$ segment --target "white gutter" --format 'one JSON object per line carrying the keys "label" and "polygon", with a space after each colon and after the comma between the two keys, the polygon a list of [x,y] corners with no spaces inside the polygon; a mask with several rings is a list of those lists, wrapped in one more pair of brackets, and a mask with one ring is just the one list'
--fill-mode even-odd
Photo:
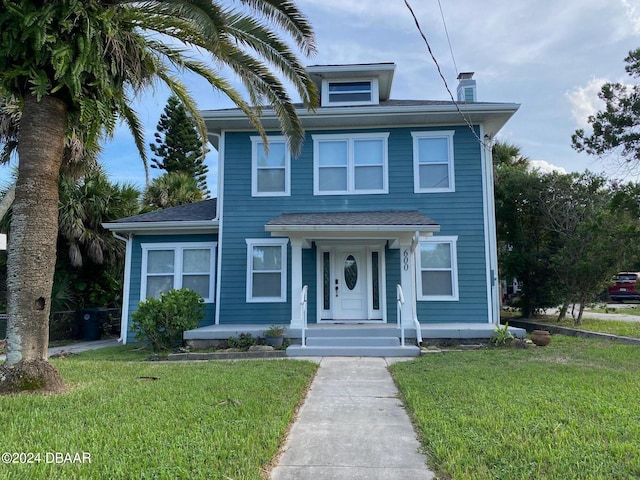
{"label": "white gutter", "polygon": [[121,328],[120,337],[117,341],[123,345],[127,343],[128,322],[129,300],[130,272],[133,240],[132,236],[124,237],[112,231],[112,235],[117,239],[125,242],[126,244],[125,263],[123,285],[123,296],[121,316]]}
{"label": "white gutter", "polygon": [[[393,115],[423,113],[431,115],[439,113],[446,114],[455,113],[459,116],[459,112],[471,114],[486,114],[515,113],[519,108],[521,104],[511,103],[494,103],[476,102],[478,103],[439,104],[393,105],[383,104],[377,105],[319,108],[314,112],[302,109],[297,109],[298,116],[302,119],[313,118],[324,116],[332,117],[343,116],[355,116],[359,117],[364,114]],[[201,110],[202,117],[207,121],[244,120],[247,126],[251,126],[243,111],[235,109],[221,110]],[[272,109],[265,109],[261,116],[261,120],[278,120]]]}
{"label": "white gutter", "polygon": [[171,229],[172,232],[194,231],[203,230],[201,231],[215,230],[219,224],[216,218],[211,220],[198,220],[186,221],[164,222],[160,221],[150,222],[132,222],[106,223],[102,224],[103,227],[114,232],[147,232]]}

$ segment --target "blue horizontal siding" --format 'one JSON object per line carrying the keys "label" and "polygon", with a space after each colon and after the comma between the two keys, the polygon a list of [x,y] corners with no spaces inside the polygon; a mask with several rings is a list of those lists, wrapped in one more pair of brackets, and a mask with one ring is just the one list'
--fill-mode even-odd
{"label": "blue horizontal siding", "polygon": [[[128,336],[128,341],[135,341],[134,335],[131,328],[132,324],[132,316],[133,312],[137,311],[141,297],[142,257],[142,244],[155,243],[184,243],[207,242],[218,242],[218,234],[184,234],[180,235],[172,234],[164,235],[138,235],[134,237],[132,246],[131,259],[129,293],[129,300],[128,305],[129,309],[128,320],[129,329]],[[205,304],[205,316],[198,326],[214,325],[215,321],[215,306],[212,302]],[[214,273],[214,282],[215,280],[215,271]]]}
{"label": "blue horizontal siding", "polygon": [[[418,313],[421,321],[431,322],[487,321],[487,298],[481,158],[481,147],[473,133],[465,126],[443,127],[437,128],[346,129],[338,131],[307,131],[301,155],[291,160],[291,195],[286,197],[251,197],[251,132],[226,132],[223,187],[224,197],[223,210],[222,273],[220,323],[280,323],[289,321],[291,312],[291,281],[290,250],[287,268],[288,288],[287,301],[280,303],[246,303],[247,238],[272,238],[265,230],[265,223],[283,213],[388,210],[418,210],[442,226],[439,235],[458,236],[457,250],[460,300],[456,302],[418,302]],[[388,194],[313,196],[313,134],[388,132]],[[412,131],[454,130],[455,191],[443,193],[414,193]],[[400,280],[399,251],[386,249],[387,320],[392,323],[396,317],[395,286]],[[309,285],[309,319],[317,318],[316,250],[303,250],[303,281]]]}

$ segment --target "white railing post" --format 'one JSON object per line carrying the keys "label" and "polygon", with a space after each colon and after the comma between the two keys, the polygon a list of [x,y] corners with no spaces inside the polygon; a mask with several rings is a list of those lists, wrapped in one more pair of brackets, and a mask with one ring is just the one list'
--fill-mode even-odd
{"label": "white railing post", "polygon": [[306,348],[306,340],[307,318],[307,296],[308,286],[304,285],[302,289],[301,299],[300,303],[301,307],[301,319],[302,323],[301,336],[301,346]]}
{"label": "white railing post", "polygon": [[418,345],[419,347],[423,340],[421,332],[421,326],[417,317],[417,315],[414,315],[413,319],[413,323],[416,331],[416,341]]}
{"label": "white railing post", "polygon": [[401,285],[397,283],[397,320],[398,326],[401,331],[401,346],[404,347],[405,343],[404,322],[402,320],[402,306],[405,302],[403,293]]}

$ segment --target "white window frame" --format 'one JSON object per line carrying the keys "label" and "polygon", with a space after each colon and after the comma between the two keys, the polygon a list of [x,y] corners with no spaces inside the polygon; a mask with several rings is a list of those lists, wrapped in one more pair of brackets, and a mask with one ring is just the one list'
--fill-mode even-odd
{"label": "white window frame", "polygon": [[210,278],[208,296],[204,298],[204,303],[214,303],[215,282],[216,278],[215,271],[217,248],[217,242],[182,242],[180,243],[141,243],[142,252],[141,273],[140,300],[145,300],[147,297],[147,277],[149,276],[147,271],[148,263],[148,254],[150,251],[167,250],[173,250],[174,256],[173,289],[178,289],[182,288],[182,284],[184,272],[182,270],[184,250],[197,249],[210,249],[210,262],[208,274]]}
{"label": "white window frame", "polygon": [[[373,194],[388,194],[388,142],[389,132],[378,132],[376,133],[338,134],[320,134],[312,135],[313,143],[314,179],[314,195],[318,196],[323,195],[350,195]],[[355,172],[354,141],[358,140],[382,140],[383,146],[383,162],[382,166],[383,184],[382,189],[370,190],[355,190]],[[348,143],[347,156],[347,190],[341,190],[321,191],[319,186],[320,182],[320,153],[319,144],[323,141],[344,141]]]}
{"label": "white window frame", "polygon": [[[287,259],[287,252],[288,238],[259,238],[257,239],[246,239],[247,249],[247,261],[246,290],[246,301],[249,303],[266,303],[287,302],[287,272],[288,268]],[[279,246],[281,249],[281,287],[280,289],[281,295],[277,297],[253,297],[253,248],[261,246]]]}
{"label": "white window frame", "polygon": [[[430,237],[421,237],[420,241],[415,253],[416,257],[417,279],[417,298],[421,301],[459,301],[458,271],[457,252],[457,236],[432,236]],[[424,243],[444,243],[449,244],[450,248],[451,264],[450,268],[446,269],[433,269],[423,268],[421,262],[421,249],[420,244]],[[443,271],[451,271],[452,287],[452,295],[424,295],[422,285],[422,273],[424,270]]]}
{"label": "white window frame", "polygon": [[[414,180],[414,193],[430,193],[451,192],[455,191],[454,145],[453,138],[455,131],[450,130],[444,131],[417,131],[411,132],[413,139]],[[443,138],[447,139],[448,145],[448,162],[447,160],[449,185],[443,188],[423,188],[420,184],[420,165],[444,165],[444,162],[420,164],[419,147],[419,140],[427,138]]]}
{"label": "white window frame", "polygon": [[[378,78],[351,78],[349,79],[323,79],[322,84],[321,99],[321,106],[338,106],[361,105],[375,105],[379,104],[379,83]],[[330,101],[330,85],[337,84],[359,83],[361,82],[367,82],[371,85],[370,92],[371,96],[370,100],[362,101]]]}
{"label": "white window frame", "polygon": [[285,147],[285,163],[284,167],[285,175],[285,182],[284,191],[278,192],[262,192],[258,190],[258,170],[262,169],[267,170],[275,169],[273,168],[258,167],[258,158],[260,149],[264,149],[263,139],[259,136],[251,136],[252,148],[252,197],[269,197],[290,196],[291,159],[291,155],[284,136],[267,136],[270,145],[282,143]]}

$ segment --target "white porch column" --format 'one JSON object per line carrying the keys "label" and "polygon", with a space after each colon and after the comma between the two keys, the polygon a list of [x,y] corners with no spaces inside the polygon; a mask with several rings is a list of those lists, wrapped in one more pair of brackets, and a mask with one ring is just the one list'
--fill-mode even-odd
{"label": "white porch column", "polygon": [[400,241],[400,258],[401,280],[401,285],[403,292],[405,302],[402,308],[402,322],[405,327],[412,327],[412,322],[413,314],[416,309],[415,286],[414,287],[415,277],[415,265],[411,239],[405,240]]}
{"label": "white porch column", "polygon": [[302,323],[300,307],[302,286],[302,251],[303,239],[290,238],[291,248],[291,328],[302,328]]}

